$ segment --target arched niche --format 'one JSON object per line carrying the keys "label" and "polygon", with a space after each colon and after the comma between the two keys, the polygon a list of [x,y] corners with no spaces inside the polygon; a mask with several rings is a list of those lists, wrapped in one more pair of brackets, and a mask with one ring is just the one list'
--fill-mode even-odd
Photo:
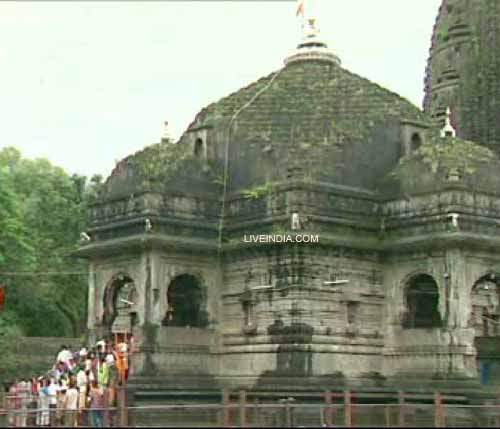
{"label": "arched niche", "polygon": [[195,140],[193,152],[196,158],[202,158],[204,154],[204,144],[202,139],[200,138],[198,138]]}
{"label": "arched niche", "polygon": [[409,278],[405,287],[405,304],[406,310],[402,322],[404,329],[440,328],[442,325],[442,319],[439,310],[439,288],[434,278],[427,274],[418,274]]}
{"label": "arched niche", "polygon": [[167,291],[167,308],[164,319],[162,321],[162,325],[166,326],[183,327],[194,327],[203,328],[208,325],[208,319],[206,309],[206,298],[204,289],[196,276],[189,274],[183,274],[176,277],[169,283]]}
{"label": "arched niche", "polygon": [[128,274],[116,274],[106,287],[104,295],[104,305],[103,324],[111,335],[113,333],[126,334],[130,334],[133,326],[136,320],[136,313],[135,306],[137,299],[137,293],[133,279]]}
{"label": "arched niche", "polygon": [[471,291],[470,301],[471,305],[468,326],[474,330],[474,343],[477,353],[477,367],[480,380],[482,385],[500,384],[500,346],[499,342],[500,332],[500,275],[494,272],[490,272],[479,278],[474,284]]}
{"label": "arched niche", "polygon": [[415,152],[416,151],[421,147],[422,143],[422,139],[420,133],[415,132],[412,135],[410,143],[410,148],[411,152]]}
{"label": "arched niche", "polygon": [[469,327],[473,328],[475,337],[496,337],[500,336],[500,276],[495,273],[488,273],[480,278],[474,285],[471,292],[471,310],[469,320]]}

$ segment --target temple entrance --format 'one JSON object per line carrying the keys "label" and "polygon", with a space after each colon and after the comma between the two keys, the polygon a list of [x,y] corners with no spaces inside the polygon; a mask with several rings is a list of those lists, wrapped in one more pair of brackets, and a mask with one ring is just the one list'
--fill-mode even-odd
{"label": "temple entrance", "polygon": [[499,342],[500,332],[500,279],[498,275],[492,273],[482,277],[477,281],[472,290],[471,297],[471,313],[468,326],[474,329],[475,337],[475,345],[477,352],[477,365],[482,385],[500,384],[500,346]]}
{"label": "temple entrance", "polygon": [[203,307],[204,302],[202,290],[201,286],[197,278],[188,274],[184,274],[175,278],[170,284],[167,291],[167,311],[165,317],[161,323],[166,326],[187,327],[203,327],[207,326],[207,314]]}
{"label": "temple entrance", "polygon": [[107,329],[109,334],[113,335],[116,341],[126,339],[131,335],[136,315],[134,308],[137,297],[133,280],[129,276],[123,275],[117,275],[106,289],[104,300],[104,318],[103,322]]}
{"label": "temple entrance", "polygon": [[421,274],[411,278],[406,289],[405,297],[407,310],[403,320],[403,327],[407,329],[428,328],[438,328],[442,326],[442,321],[438,306],[439,304],[439,292],[437,284],[431,275]]}

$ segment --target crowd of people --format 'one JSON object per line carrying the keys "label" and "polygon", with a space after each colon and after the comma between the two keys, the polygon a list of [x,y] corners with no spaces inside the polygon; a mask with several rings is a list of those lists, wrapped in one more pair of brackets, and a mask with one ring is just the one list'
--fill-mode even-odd
{"label": "crowd of people", "polygon": [[114,426],[117,406],[117,388],[125,383],[128,377],[128,344],[125,340],[114,343],[110,341],[100,340],[91,348],[83,346],[77,351],[72,352],[66,345],[61,346],[54,365],[45,375],[28,379],[19,379],[5,386],[7,418],[9,426],[19,427],[32,426],[64,426],[68,427],[89,426],[95,427]]}

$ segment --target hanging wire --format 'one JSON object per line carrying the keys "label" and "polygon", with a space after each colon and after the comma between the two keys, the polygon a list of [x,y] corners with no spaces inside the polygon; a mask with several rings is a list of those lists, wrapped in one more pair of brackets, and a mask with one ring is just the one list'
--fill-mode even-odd
{"label": "hanging wire", "polygon": [[86,272],[70,272],[72,271],[64,272],[65,271],[58,272],[50,271],[48,272],[0,272],[0,276],[38,276],[42,275],[53,276],[62,275],[87,276],[90,275]]}
{"label": "hanging wire", "polygon": [[227,184],[229,165],[229,149],[231,137],[231,128],[237,117],[241,112],[252,105],[257,98],[271,87],[271,86],[284,69],[285,68],[280,68],[270,80],[266,86],[260,90],[245,104],[237,110],[232,116],[229,122],[228,127],[225,149],[223,184],[223,189],[221,213],[219,222],[218,249],[219,255],[222,250],[222,235],[223,229],[226,198],[227,190]]}

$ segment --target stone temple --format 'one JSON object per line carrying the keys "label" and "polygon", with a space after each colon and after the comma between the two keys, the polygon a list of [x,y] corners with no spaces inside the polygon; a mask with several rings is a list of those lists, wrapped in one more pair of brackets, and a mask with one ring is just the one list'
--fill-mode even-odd
{"label": "stone temple", "polygon": [[500,156],[500,2],[496,0],[444,0],[436,23],[427,71],[424,111],[394,93],[343,68],[339,59],[321,38],[314,19],[307,20],[302,43],[286,58],[284,67],[202,109],[177,143],[167,138],[118,162],[90,211],[90,241],[83,243],[77,255],[88,259],[90,267],[88,330],[93,338],[115,333],[133,335],[136,350],[132,359],[132,382],[138,390],[232,388],[285,390],[331,386],[479,386],[500,381],[499,351],[500,321]]}

